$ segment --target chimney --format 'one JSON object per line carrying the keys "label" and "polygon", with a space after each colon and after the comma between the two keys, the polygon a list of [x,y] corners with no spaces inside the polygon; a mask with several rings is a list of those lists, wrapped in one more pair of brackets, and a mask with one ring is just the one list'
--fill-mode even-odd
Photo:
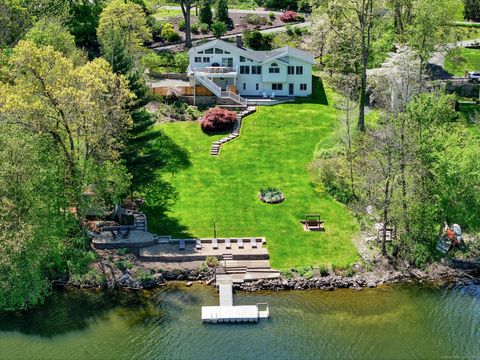
{"label": "chimney", "polygon": [[239,48],[243,48],[243,40],[241,35],[236,35],[236,46]]}

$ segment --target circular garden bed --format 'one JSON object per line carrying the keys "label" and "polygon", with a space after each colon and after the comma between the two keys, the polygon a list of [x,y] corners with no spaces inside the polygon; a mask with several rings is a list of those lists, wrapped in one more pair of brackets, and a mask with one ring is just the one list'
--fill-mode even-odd
{"label": "circular garden bed", "polygon": [[279,189],[275,188],[262,188],[259,193],[258,196],[261,201],[265,203],[272,204],[277,204],[282,202],[285,200],[285,196]]}

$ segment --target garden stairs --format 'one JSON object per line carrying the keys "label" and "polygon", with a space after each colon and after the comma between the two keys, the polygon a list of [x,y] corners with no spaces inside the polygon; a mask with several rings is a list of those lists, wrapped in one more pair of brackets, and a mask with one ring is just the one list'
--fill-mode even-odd
{"label": "garden stairs", "polygon": [[242,121],[244,117],[253,113],[256,111],[256,107],[250,106],[243,110],[238,113],[231,133],[227,136],[219,140],[215,141],[212,145],[210,154],[213,156],[219,155],[220,149],[222,145],[240,136],[241,127],[242,125]]}
{"label": "garden stairs", "polygon": [[204,73],[195,71],[190,71],[189,73],[194,75],[195,81],[199,83],[204,86],[220,99],[226,100],[239,105],[246,107],[248,102],[247,100],[238,94],[230,91],[225,91],[213,81]]}

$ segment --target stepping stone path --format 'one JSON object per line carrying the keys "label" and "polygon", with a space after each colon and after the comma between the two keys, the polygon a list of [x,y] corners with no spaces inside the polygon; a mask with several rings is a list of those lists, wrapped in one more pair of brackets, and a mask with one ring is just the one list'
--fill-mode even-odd
{"label": "stepping stone path", "polygon": [[237,115],[237,119],[235,123],[231,133],[227,136],[221,139],[216,141],[212,144],[211,151],[211,156],[216,156],[219,154],[221,146],[226,143],[240,136],[240,132],[242,123],[242,119],[246,116],[251,114],[256,111],[256,107],[250,106],[244,110],[240,111]]}

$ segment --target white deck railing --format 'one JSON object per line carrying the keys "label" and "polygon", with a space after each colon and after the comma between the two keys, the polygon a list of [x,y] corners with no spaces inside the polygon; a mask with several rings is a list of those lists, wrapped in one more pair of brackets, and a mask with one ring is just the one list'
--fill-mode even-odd
{"label": "white deck railing", "polygon": [[237,73],[237,68],[233,67],[229,67],[219,66],[217,67],[211,66],[207,67],[190,67],[189,70],[193,72],[199,72],[211,74],[222,74]]}
{"label": "white deck railing", "polygon": [[[211,68],[197,68],[188,66],[188,73],[191,77],[192,74],[198,82],[203,85],[218,97],[223,98],[229,98],[243,106],[247,106],[248,100],[235,93],[230,91],[223,91],[220,86],[217,85],[213,80],[208,77],[206,72],[202,71],[205,69],[213,69]],[[226,69],[235,69],[233,68],[223,68]]]}

